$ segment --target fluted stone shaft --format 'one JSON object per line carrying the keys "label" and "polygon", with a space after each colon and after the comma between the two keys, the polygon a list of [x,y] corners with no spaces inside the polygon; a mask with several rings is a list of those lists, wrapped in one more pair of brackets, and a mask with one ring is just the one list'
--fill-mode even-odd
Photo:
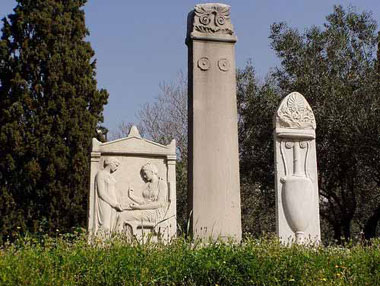
{"label": "fluted stone shaft", "polygon": [[188,62],[189,84],[189,202],[192,213],[192,233],[195,238],[232,238],[239,241],[241,237],[241,217],[237,119],[236,84],[234,45],[236,40],[229,15],[230,9],[229,5],[211,3],[196,5],[194,10],[189,15],[187,41],[189,56]]}

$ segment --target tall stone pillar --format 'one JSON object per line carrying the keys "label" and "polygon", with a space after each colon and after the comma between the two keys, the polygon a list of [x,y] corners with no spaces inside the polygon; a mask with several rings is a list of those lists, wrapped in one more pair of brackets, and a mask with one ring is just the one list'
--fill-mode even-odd
{"label": "tall stone pillar", "polygon": [[237,120],[236,83],[234,46],[236,39],[230,19],[230,6],[222,4],[211,3],[196,5],[194,10],[189,13],[187,38],[186,43],[188,47],[189,119],[189,203],[192,210],[192,233],[195,238],[232,238],[238,241],[241,239],[241,216]]}

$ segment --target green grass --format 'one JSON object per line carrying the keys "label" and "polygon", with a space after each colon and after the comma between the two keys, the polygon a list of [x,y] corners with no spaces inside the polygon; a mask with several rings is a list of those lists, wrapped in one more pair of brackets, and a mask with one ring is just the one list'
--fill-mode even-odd
{"label": "green grass", "polygon": [[25,237],[0,249],[0,285],[113,285],[214,285],[266,285],[270,286],[279,285],[366,285],[373,286],[380,285],[380,240],[375,240],[369,245],[351,244],[344,248],[335,246],[325,247],[304,247],[298,246],[284,247],[276,239],[245,239],[242,244],[221,243],[210,243],[206,246],[189,242],[180,237],[168,246],[150,243],[140,245],[136,243],[128,244],[116,238],[104,243],[88,244],[85,235],[65,235],[55,238],[41,237],[37,238]]}

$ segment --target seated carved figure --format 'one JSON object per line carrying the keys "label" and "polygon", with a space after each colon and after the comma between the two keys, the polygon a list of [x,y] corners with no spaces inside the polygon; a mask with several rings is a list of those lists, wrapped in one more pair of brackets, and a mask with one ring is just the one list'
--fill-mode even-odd
{"label": "seated carved figure", "polygon": [[[167,183],[162,178],[158,177],[158,170],[156,166],[149,162],[142,167],[140,172],[143,179],[146,183],[141,197],[136,196],[132,187],[128,191],[128,197],[133,201],[128,208],[119,213],[118,221],[119,223],[119,231],[125,230],[127,226],[134,228],[138,225],[142,226],[147,225],[155,225],[164,219],[168,205],[168,194]],[[131,231],[135,233],[135,230]]]}

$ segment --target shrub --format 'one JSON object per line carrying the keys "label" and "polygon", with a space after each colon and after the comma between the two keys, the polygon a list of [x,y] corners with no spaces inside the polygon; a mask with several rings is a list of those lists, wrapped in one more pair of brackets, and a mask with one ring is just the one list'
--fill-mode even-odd
{"label": "shrub", "polygon": [[128,244],[118,237],[103,243],[98,241],[90,246],[85,235],[63,235],[56,238],[42,237],[26,237],[18,239],[15,243],[4,246],[0,251],[0,285],[134,285],[245,285],[319,285],[380,285],[380,240],[373,240],[371,245],[351,244],[346,247],[328,246],[311,247],[297,246],[287,247],[282,245],[275,239],[246,239],[240,244],[217,242],[205,244],[190,242],[183,238],[178,238],[167,246],[157,243],[140,244],[136,242]]}

